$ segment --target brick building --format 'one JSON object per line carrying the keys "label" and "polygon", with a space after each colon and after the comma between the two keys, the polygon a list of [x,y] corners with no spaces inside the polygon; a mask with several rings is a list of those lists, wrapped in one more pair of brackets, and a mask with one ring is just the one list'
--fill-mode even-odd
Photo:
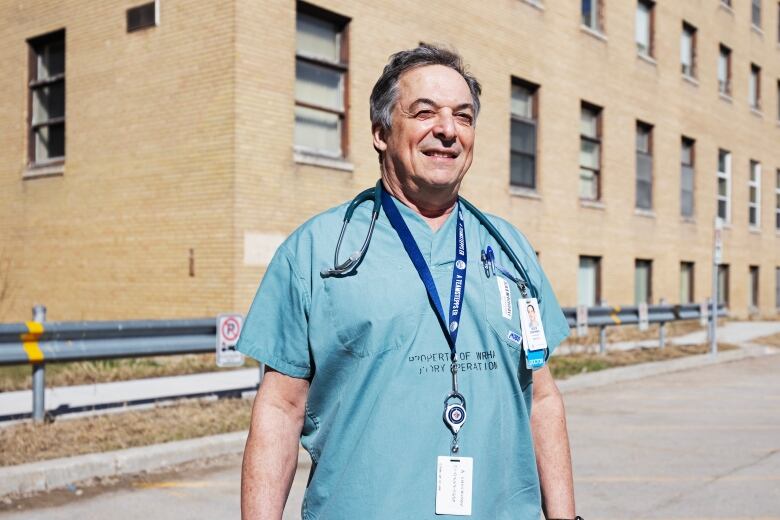
{"label": "brick building", "polygon": [[710,295],[714,215],[725,219],[721,285],[731,313],[775,317],[780,307],[780,4],[775,0],[687,0],[678,2],[639,0],[498,0],[494,2],[361,2],[317,0],[316,5],[285,0],[179,0],[94,2],[71,0],[0,3],[0,295],[0,322],[27,319],[32,303],[46,303],[51,320],[190,317],[246,310],[270,257],[283,237],[310,216],[349,198],[374,182],[379,172],[370,136],[368,94],[389,54],[424,41],[450,44],[461,52],[484,88],[474,161],[463,194],[485,210],[508,218],[530,237],[563,304],[701,301]]}

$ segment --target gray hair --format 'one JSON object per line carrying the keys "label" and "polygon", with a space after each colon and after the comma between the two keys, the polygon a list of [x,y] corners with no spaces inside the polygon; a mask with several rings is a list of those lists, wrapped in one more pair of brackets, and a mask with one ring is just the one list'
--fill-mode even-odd
{"label": "gray hair", "polygon": [[480,102],[481,86],[477,79],[467,71],[461,56],[455,51],[423,43],[416,48],[402,51],[393,54],[373,88],[370,97],[370,116],[372,127],[378,125],[385,130],[389,130],[391,126],[392,112],[398,96],[398,82],[401,75],[405,72],[417,67],[432,65],[441,65],[451,68],[460,74],[467,84],[473,100],[475,122],[479,112]]}

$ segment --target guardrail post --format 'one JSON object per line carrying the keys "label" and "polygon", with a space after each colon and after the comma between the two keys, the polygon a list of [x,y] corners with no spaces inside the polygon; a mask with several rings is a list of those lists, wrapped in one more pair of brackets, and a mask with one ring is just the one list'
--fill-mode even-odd
{"label": "guardrail post", "polygon": [[[666,322],[659,322],[659,346],[662,350],[665,346],[666,340]],[[659,302],[662,306],[666,304],[665,298],[660,298]]]}
{"label": "guardrail post", "polygon": [[599,329],[599,353],[601,354],[605,354],[606,352],[606,326],[600,326]]}
{"label": "guardrail post", "polygon": [[[33,411],[32,413],[33,421],[37,423],[43,422],[45,414],[45,363],[41,362],[32,364],[32,385]],[[42,305],[35,305],[32,310],[33,316],[33,321],[40,323],[46,322],[46,307]]]}

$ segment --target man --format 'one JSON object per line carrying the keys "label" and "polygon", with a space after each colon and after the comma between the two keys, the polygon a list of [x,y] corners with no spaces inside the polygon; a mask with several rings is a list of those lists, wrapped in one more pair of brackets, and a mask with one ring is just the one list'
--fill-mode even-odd
{"label": "man", "polygon": [[[245,519],[280,519],[295,472],[299,439],[313,460],[302,513],[304,518],[335,519],[436,519],[440,504],[442,463],[473,460],[471,485],[458,490],[471,499],[471,517],[477,519],[539,519],[542,506],[548,518],[574,518],[573,485],[563,403],[547,367],[532,372],[518,340],[520,284],[514,287],[479,261],[479,251],[496,240],[457,199],[461,181],[471,165],[480,92],[479,82],[464,70],[459,55],[430,45],[394,54],[371,94],[372,143],[379,154],[385,197],[368,251],[356,270],[341,277],[321,274],[330,264],[346,204],[314,217],[293,233],[278,250],[267,271],[247,318],[238,349],[267,364],[267,371],[255,401],[244,459],[242,486],[242,514]],[[490,217],[520,259],[537,293],[549,352],[566,337],[570,329],[525,237],[503,220]],[[356,209],[341,250],[358,251],[371,221],[371,203]],[[459,433],[443,422],[443,398],[457,391],[468,404],[468,418]],[[405,249],[411,239],[425,265],[415,264]],[[450,311],[450,327],[434,304]],[[460,408],[450,416],[459,422],[467,414]],[[500,265],[512,265],[498,247]],[[457,372],[457,388],[450,373],[453,358]],[[454,249],[468,260],[455,262]],[[433,283],[423,286],[424,272]]]}

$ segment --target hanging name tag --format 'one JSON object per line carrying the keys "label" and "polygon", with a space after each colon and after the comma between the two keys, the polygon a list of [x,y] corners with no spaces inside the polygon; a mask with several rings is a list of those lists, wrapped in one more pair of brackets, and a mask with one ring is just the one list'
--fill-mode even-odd
{"label": "hanging name tag", "polygon": [[519,303],[522,333],[524,348],[529,351],[543,350],[547,348],[547,344],[541,319],[541,315],[536,297],[527,299],[520,299]]}
{"label": "hanging name tag", "polygon": [[466,457],[438,456],[437,466],[436,515],[470,516],[472,512],[472,492],[473,458]]}

